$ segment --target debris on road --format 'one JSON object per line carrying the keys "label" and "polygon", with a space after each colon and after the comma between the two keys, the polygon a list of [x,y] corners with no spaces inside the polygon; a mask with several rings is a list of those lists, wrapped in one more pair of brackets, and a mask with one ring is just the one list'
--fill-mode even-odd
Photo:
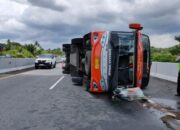
{"label": "debris on road", "polygon": [[175,130],[179,130],[180,128],[180,120],[175,118],[177,117],[177,116],[171,113],[170,113],[166,115],[162,117],[161,116],[161,120],[165,123],[167,127],[172,129]]}
{"label": "debris on road", "polygon": [[113,95],[114,94],[112,98],[113,98],[113,99],[117,97],[117,98],[121,98],[127,100],[128,101],[132,101],[137,100],[145,98],[144,97],[143,91],[138,87],[134,88],[130,88],[120,87],[122,88],[118,88],[113,91]]}
{"label": "debris on road", "polygon": [[145,98],[141,101],[143,101],[143,107],[145,107],[149,109],[153,109],[158,111],[164,114],[163,115],[160,119],[164,122],[162,123],[165,123],[167,127],[172,129],[175,130],[179,130],[180,128],[180,112],[168,106],[165,106],[161,104],[159,104],[147,98]]}

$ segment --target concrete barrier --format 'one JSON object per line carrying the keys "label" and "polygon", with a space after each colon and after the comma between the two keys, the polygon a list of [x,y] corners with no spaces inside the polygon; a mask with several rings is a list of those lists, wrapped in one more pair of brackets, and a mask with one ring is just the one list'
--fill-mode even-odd
{"label": "concrete barrier", "polygon": [[29,68],[34,66],[34,60],[36,59],[32,58],[0,58],[0,73],[3,73],[13,71],[24,69]]}
{"label": "concrete barrier", "polygon": [[[34,66],[34,64],[35,58],[0,58],[0,73],[4,73],[18,70],[26,69]],[[59,63],[61,59],[61,57],[57,57],[56,60],[57,63]]]}
{"label": "concrete barrier", "polygon": [[151,76],[163,79],[174,82],[177,82],[178,72],[178,65],[177,63],[161,62],[153,62],[151,68]]}

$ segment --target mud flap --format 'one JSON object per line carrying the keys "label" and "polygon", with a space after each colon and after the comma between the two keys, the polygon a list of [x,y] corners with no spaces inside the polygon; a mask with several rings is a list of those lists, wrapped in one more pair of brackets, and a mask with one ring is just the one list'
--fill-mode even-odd
{"label": "mud flap", "polygon": [[140,99],[144,99],[145,95],[144,97],[143,91],[138,87],[134,88],[128,88],[123,87],[119,88],[116,88],[113,92],[113,94],[112,99],[119,98],[129,101],[140,100]]}

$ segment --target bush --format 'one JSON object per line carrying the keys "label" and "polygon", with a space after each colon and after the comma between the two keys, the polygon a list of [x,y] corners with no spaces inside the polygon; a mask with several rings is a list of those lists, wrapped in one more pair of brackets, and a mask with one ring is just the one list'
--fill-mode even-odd
{"label": "bush", "polygon": [[169,53],[153,53],[152,56],[152,61],[166,62],[175,62],[176,58],[177,57]]}
{"label": "bush", "polygon": [[169,47],[169,52],[173,55],[180,55],[180,44],[178,45],[176,45],[170,48]]}
{"label": "bush", "polygon": [[4,55],[8,54],[16,58],[30,58],[34,57],[30,52],[25,49],[20,50],[22,51],[16,50],[12,50],[4,51],[3,54]]}

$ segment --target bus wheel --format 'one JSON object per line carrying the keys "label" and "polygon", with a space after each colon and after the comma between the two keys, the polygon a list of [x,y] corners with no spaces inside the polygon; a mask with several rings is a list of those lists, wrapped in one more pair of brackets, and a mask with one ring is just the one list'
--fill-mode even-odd
{"label": "bus wheel", "polygon": [[89,81],[88,76],[84,76],[83,79],[83,86],[85,87],[86,91],[89,91],[90,89],[90,79]]}
{"label": "bus wheel", "polygon": [[85,57],[85,72],[87,76],[90,76],[91,70],[91,51],[87,51]]}

